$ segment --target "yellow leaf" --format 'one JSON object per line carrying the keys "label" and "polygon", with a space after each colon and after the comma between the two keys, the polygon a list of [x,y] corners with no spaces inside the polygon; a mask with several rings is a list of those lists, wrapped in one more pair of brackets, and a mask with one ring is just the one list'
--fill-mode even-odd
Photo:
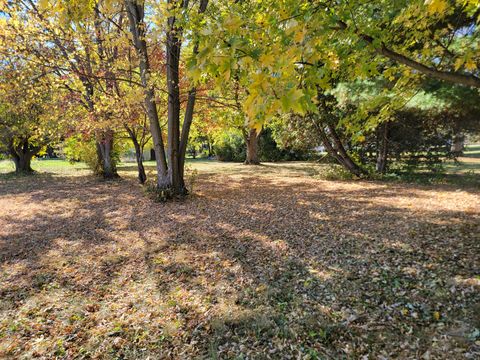
{"label": "yellow leaf", "polygon": [[281,97],[280,101],[281,101],[282,108],[284,112],[293,111],[300,114],[304,113],[304,110],[300,102],[300,98],[304,95],[302,91],[298,89],[293,88],[289,90]]}
{"label": "yellow leaf", "polygon": [[294,40],[296,43],[300,43],[303,42],[306,33],[305,29],[300,30],[302,31],[297,31],[294,36]]}
{"label": "yellow leaf", "polygon": [[231,75],[231,69],[230,68],[226,69],[226,70],[224,74],[224,78],[227,82],[230,79]]}
{"label": "yellow leaf", "polygon": [[190,76],[194,83],[195,82],[196,82],[201,79],[200,78],[202,73],[200,69],[197,67],[195,67],[189,71]]}
{"label": "yellow leaf", "polygon": [[39,3],[39,9],[43,10],[47,9],[49,4],[49,0],[40,0]]}
{"label": "yellow leaf", "polygon": [[447,8],[448,5],[447,4],[445,0],[428,0],[424,3],[426,3],[428,8],[428,12],[431,14],[435,14],[435,13],[439,14],[443,14],[443,13]]}
{"label": "yellow leaf", "polygon": [[454,67],[456,71],[463,65],[464,61],[462,58],[458,58],[455,62]]}
{"label": "yellow leaf", "polygon": [[242,19],[237,16],[233,16],[229,18],[224,22],[224,28],[231,31],[237,30],[243,23]]}
{"label": "yellow leaf", "polygon": [[471,71],[476,70],[477,66],[475,62],[470,58],[465,62],[465,67],[466,69]]}
{"label": "yellow leaf", "polygon": [[262,123],[256,122],[252,124],[251,123],[251,127],[255,129],[257,133],[257,134],[261,132],[262,128]]}
{"label": "yellow leaf", "polygon": [[267,67],[271,66],[274,62],[274,56],[271,54],[262,54],[259,59],[259,60],[263,67]]}

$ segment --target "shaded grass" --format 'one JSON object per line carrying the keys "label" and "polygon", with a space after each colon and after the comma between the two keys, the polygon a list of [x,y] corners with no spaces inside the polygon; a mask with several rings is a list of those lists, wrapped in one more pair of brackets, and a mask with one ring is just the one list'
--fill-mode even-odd
{"label": "shaded grass", "polygon": [[480,158],[480,144],[470,144],[472,145],[467,145],[463,156],[469,158]]}

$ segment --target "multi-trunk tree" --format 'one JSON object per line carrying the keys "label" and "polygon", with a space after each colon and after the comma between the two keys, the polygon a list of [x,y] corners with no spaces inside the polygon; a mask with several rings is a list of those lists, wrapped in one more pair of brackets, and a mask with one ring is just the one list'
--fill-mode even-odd
{"label": "multi-trunk tree", "polygon": [[180,87],[181,81],[180,67],[182,44],[189,34],[192,56],[196,57],[198,53],[198,48],[195,31],[199,31],[200,18],[207,8],[208,0],[201,0],[196,10],[189,8],[189,1],[167,1],[165,9],[167,23],[163,23],[166,48],[166,92],[168,97],[167,126],[167,142],[166,147],[163,139],[156,101],[156,91],[151,80],[151,65],[147,43],[147,29],[145,17],[145,2],[140,0],[124,0],[130,24],[130,30],[138,57],[141,81],[144,92],[145,107],[147,111],[155,153],[157,176],[157,190],[162,193],[164,197],[183,195],[187,193],[184,178],[184,167],[189,131],[192,123],[197,90],[194,84],[188,88],[185,108],[183,112],[183,122],[181,131],[181,91]]}

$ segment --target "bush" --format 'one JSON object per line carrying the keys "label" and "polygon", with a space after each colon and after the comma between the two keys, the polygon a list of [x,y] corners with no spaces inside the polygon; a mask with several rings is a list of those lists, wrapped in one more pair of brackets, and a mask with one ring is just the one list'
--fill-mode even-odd
{"label": "bush", "polygon": [[[73,136],[65,139],[62,149],[63,154],[70,163],[82,161],[96,174],[102,174],[102,168],[97,155],[96,143],[94,139],[83,139],[79,136]],[[112,158],[114,165],[118,164],[120,160],[120,153],[119,144],[115,143]]]}
{"label": "bush", "polygon": [[293,161],[310,160],[313,158],[313,154],[309,151],[304,150],[300,150],[286,149],[279,147],[273,136],[272,129],[267,128],[262,131],[260,136],[259,143],[259,157],[260,161],[272,162],[281,161]]}
{"label": "bush", "polygon": [[241,162],[245,160],[246,156],[246,146],[243,137],[240,132],[236,131],[227,131],[220,134],[220,135],[216,140],[214,146],[214,151],[219,161],[230,161]]}
{"label": "bush", "polygon": [[[258,152],[259,160],[263,162],[289,161],[300,160],[309,160],[313,158],[313,154],[311,152],[304,150],[281,149],[273,137],[272,131],[268,128],[267,128],[262,131],[259,139]],[[216,141],[214,147],[214,151],[219,161],[226,161],[243,162],[246,157],[246,145],[241,132],[229,131],[221,134],[219,138]]]}
{"label": "bush", "polygon": [[329,164],[325,169],[324,171],[320,173],[318,177],[325,180],[354,180],[358,179],[357,177],[340,165],[336,164]]}

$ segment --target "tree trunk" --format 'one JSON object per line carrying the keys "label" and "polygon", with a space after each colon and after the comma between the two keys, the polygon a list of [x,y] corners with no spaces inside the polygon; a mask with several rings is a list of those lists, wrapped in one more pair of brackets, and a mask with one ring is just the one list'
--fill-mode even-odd
{"label": "tree trunk", "polygon": [[[193,117],[194,109],[196,98],[196,88],[194,87],[189,90],[187,103],[185,111],[184,119],[182,127],[182,131],[180,136],[179,151],[179,163],[180,179],[181,185],[185,189],[184,178],[184,173],[186,153],[187,146],[190,129],[193,121]],[[194,47],[194,54],[198,53],[198,48],[197,43]]]}
{"label": "tree trunk", "polygon": [[388,123],[384,123],[381,132],[379,144],[377,152],[376,171],[379,173],[385,173],[387,165],[388,145]]}
{"label": "tree trunk", "polygon": [[257,133],[256,129],[253,128],[249,130],[249,131],[245,138],[246,144],[246,159],[244,163],[244,164],[249,165],[258,165],[261,163],[260,162],[258,158],[258,142],[260,133]]}
{"label": "tree trunk", "polygon": [[459,133],[456,133],[454,137],[452,147],[452,149],[451,149],[455,156],[461,156],[463,153],[464,147],[464,143],[465,137],[463,134]]}
{"label": "tree trunk", "polygon": [[208,158],[212,157],[213,156],[213,152],[212,141],[211,143],[210,138],[211,137],[207,136],[207,140],[208,154]]}
{"label": "tree trunk", "polygon": [[345,149],[339,135],[338,134],[333,126],[327,125],[328,131],[329,129],[329,134],[333,141],[333,148],[338,155],[337,159],[343,167],[356,176],[359,177],[364,173],[363,169],[358,166],[351,158]]}
{"label": "tree trunk", "polygon": [[11,138],[8,144],[8,151],[15,165],[15,172],[18,174],[30,174],[34,172],[31,166],[31,162],[32,158],[40,149],[40,147],[33,146],[29,143],[28,138],[25,138],[20,141],[18,145],[14,146],[14,140],[15,139]]}
{"label": "tree trunk", "polygon": [[178,30],[175,23],[177,19],[173,16],[168,17],[168,28],[166,44],[166,62],[168,101],[168,146],[167,150],[168,162],[168,170],[170,181],[172,195],[185,195],[186,191],[183,179],[182,172],[180,172],[180,103],[179,80],[179,65],[181,44],[178,35]]}
{"label": "tree trunk", "polygon": [[136,135],[135,131],[130,128],[126,125],[124,125],[124,126],[130,137],[134,146],[138,172],[138,179],[140,184],[144,184],[146,180],[146,175],[143,163],[143,147],[139,142]]}
{"label": "tree trunk", "polygon": [[[144,9],[144,1],[132,0],[125,0],[126,5],[135,47],[140,59],[140,73],[142,84],[145,89],[145,99],[152,137],[154,143],[157,162],[157,176],[159,189],[166,189],[169,195],[185,195],[187,192],[184,181],[184,165],[186,145],[193,114],[196,92],[195,88],[190,89],[182,134],[180,134],[180,91],[179,72],[181,40],[183,29],[178,26],[176,17],[172,15],[167,18],[166,59],[168,103],[168,120],[167,149],[166,154],[161,135],[155,101],[154,90],[147,81],[150,68],[145,38]],[[189,1],[168,0],[167,3],[173,7],[179,5],[186,9]],[[204,13],[208,0],[200,0],[199,13]],[[194,44],[194,54],[198,52],[198,45]]]}
{"label": "tree trunk", "polygon": [[347,152],[343,144],[341,139],[334,126],[332,126],[329,120],[332,116],[335,121],[337,119],[332,115],[333,111],[332,103],[327,101],[329,96],[333,100],[331,95],[327,96],[317,87],[317,92],[318,106],[321,114],[318,118],[312,117],[312,123],[317,129],[322,142],[330,156],[334,158],[347,170],[354,175],[359,177],[366,172],[355,163]]}
{"label": "tree trunk", "polygon": [[[182,127],[182,131],[180,135],[179,146],[179,161],[180,183],[180,187],[186,190],[184,180],[184,173],[186,152],[190,129],[192,124],[197,91],[195,86],[189,90],[188,95],[187,103],[185,111],[184,119]],[[208,0],[200,0],[199,8],[197,13],[201,14],[205,12],[208,4]],[[199,46],[198,42],[195,42],[193,48],[192,56],[197,56],[199,51]],[[184,6],[188,4],[188,2],[184,2]],[[179,49],[180,52],[180,46]]]}
{"label": "tree trunk", "polygon": [[158,189],[165,189],[170,188],[171,184],[168,174],[168,169],[164,145],[160,126],[158,113],[155,100],[155,94],[153,86],[149,82],[150,67],[145,37],[144,10],[144,3],[133,0],[125,0],[130,25],[130,29],[137,54],[139,58],[140,77],[142,85],[144,89],[144,100],[150,127],[154,147],[157,175],[157,185]]}
{"label": "tree trunk", "polygon": [[[342,166],[351,173],[358,177],[360,177],[364,172],[350,157],[343,146],[338,134],[332,126],[326,126],[329,130],[329,134],[327,135],[327,133],[321,124],[317,124],[314,119],[313,121],[319,133],[321,141],[327,151],[327,153],[335,159]],[[328,136],[329,135],[333,140],[333,145]]]}
{"label": "tree trunk", "polygon": [[114,135],[113,130],[104,130],[106,131],[97,132],[96,140],[96,144],[97,154],[99,166],[99,175],[106,179],[110,179],[119,177],[116,167],[115,160],[113,159]]}
{"label": "tree trunk", "polygon": [[34,155],[27,151],[26,153],[22,152],[16,153],[16,154],[12,156],[15,166],[15,172],[18,174],[26,174],[33,173],[33,169],[31,167],[31,160],[33,156]]}
{"label": "tree trunk", "polygon": [[139,144],[136,140],[134,142],[136,158],[137,165],[138,171],[138,179],[140,184],[144,184],[147,178],[146,176],[145,169],[143,163],[143,150]]}

